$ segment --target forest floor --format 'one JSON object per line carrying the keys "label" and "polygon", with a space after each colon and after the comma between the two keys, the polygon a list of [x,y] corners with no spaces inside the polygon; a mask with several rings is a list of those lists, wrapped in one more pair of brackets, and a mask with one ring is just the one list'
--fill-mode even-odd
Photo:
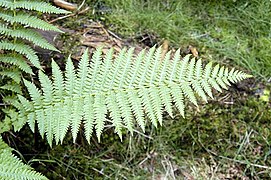
{"label": "forest floor", "polygon": [[[61,54],[42,51],[38,52],[45,70],[50,73],[50,59],[54,58],[58,64],[64,65],[66,58],[70,54],[75,63],[79,61],[82,53],[86,48],[94,49],[100,45],[104,45],[104,52],[113,47],[117,53],[122,47],[136,47],[136,52],[154,45],[162,46],[164,51],[181,49],[182,55],[191,53],[206,62],[211,61],[241,70],[253,75],[254,77],[232,86],[222,93],[215,92],[215,98],[206,103],[199,101],[199,109],[189,104],[186,109],[186,119],[176,112],[172,119],[165,113],[163,126],[155,128],[149,124],[144,135],[140,130],[132,136],[125,134],[122,143],[112,129],[108,129],[103,135],[101,143],[97,143],[96,137],[92,137],[92,142],[89,146],[82,135],[73,145],[71,135],[67,136],[63,145],[57,145],[52,148],[36,134],[31,134],[27,126],[18,133],[14,133],[9,139],[10,145],[19,151],[25,163],[29,164],[50,179],[184,179],[192,180],[201,179],[271,179],[271,130],[270,126],[271,120],[270,95],[271,59],[271,11],[271,1],[230,1],[217,3],[196,1],[186,3],[186,1],[142,1],[122,0],[117,5],[114,1],[106,0],[104,1],[86,1],[78,12],[64,18],[57,16],[44,16],[45,19],[60,27],[66,33],[62,34],[43,34],[61,50]],[[79,0],[69,2],[81,4]]]}

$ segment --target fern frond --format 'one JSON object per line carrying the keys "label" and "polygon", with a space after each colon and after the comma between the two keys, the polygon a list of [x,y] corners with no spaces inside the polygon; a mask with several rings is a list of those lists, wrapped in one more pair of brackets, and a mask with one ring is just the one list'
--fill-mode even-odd
{"label": "fern frond", "polygon": [[69,13],[69,11],[63,10],[49,4],[49,3],[42,2],[24,1],[26,0],[17,1],[13,2],[15,1],[6,0],[2,0],[0,3],[0,6],[13,10],[19,8],[29,10],[33,10],[44,13],[64,14]]}
{"label": "fern frond", "polygon": [[72,115],[71,128],[73,139],[74,143],[75,142],[79,129],[83,115],[83,100],[79,95],[75,95],[73,101]]}
{"label": "fern frond", "polygon": [[32,74],[33,74],[31,67],[30,67],[24,59],[23,56],[19,55],[15,54],[17,55],[14,54],[13,56],[11,55],[0,55],[0,62],[6,63],[9,64],[16,66],[21,70],[27,73]]}
{"label": "fern frond", "polygon": [[124,92],[118,92],[117,94],[116,92],[116,97],[118,105],[119,109],[120,107],[121,117],[123,117],[123,120],[126,127],[130,132],[132,135],[133,133],[133,125],[134,127],[133,119],[133,115],[132,110],[129,105],[129,102],[127,94]]}
{"label": "fern frond", "polygon": [[6,96],[4,97],[3,98],[3,102],[6,102],[4,103],[9,104],[13,106],[18,109],[20,109],[22,107],[20,102],[18,100],[17,96]]}
{"label": "fern frond", "polygon": [[[162,123],[162,116],[164,109],[172,116],[173,114],[173,105],[174,103],[184,118],[185,110],[185,100],[187,99],[197,106],[197,102],[196,95],[200,96],[204,101],[207,101],[207,95],[212,97],[212,88],[219,90],[223,89],[232,82],[236,82],[250,77],[250,76],[240,71],[230,70],[224,67],[214,66],[210,63],[203,67],[201,60],[191,59],[187,56],[181,60],[179,49],[174,55],[172,60],[170,60],[171,54],[167,53],[161,62],[161,48],[152,47],[148,52],[142,51],[136,57],[133,53],[134,49],[123,49],[113,61],[113,51],[111,50],[103,57],[101,48],[96,51],[93,56],[90,65],[88,59],[88,51],[85,52],[80,61],[78,70],[76,73],[74,67],[70,58],[68,58],[65,75],[62,75],[56,63],[52,61],[53,75],[53,82],[41,72],[39,79],[41,83],[42,94],[32,83],[25,81],[33,103],[32,110],[29,105],[25,110],[20,111],[27,115],[31,114],[31,118],[36,117],[41,134],[46,133],[47,139],[51,145],[54,137],[57,144],[60,140],[61,144],[68,129],[71,128],[74,142],[82,122],[83,122],[86,139],[89,143],[94,128],[99,142],[106,123],[111,122],[115,128],[115,132],[121,137],[122,133],[125,128],[132,132],[135,125],[139,125],[144,132],[146,123],[144,117],[145,113],[155,127]],[[108,112],[110,119],[107,119]]]}
{"label": "fern frond", "polygon": [[[65,99],[64,97],[64,103],[60,102],[58,106],[56,105],[55,107],[57,108],[59,105],[60,109],[59,109],[61,113],[60,114],[59,122],[60,124],[60,129],[56,129],[59,134],[55,136],[58,137],[58,135],[60,139],[59,139],[62,144],[64,139],[64,138],[70,126],[72,119],[72,113],[73,103],[71,98],[66,97]],[[56,142],[58,142],[57,138],[56,140]]]}
{"label": "fern frond", "polygon": [[[204,90],[209,96],[210,97],[213,99],[212,90],[210,84],[209,85],[208,80],[210,76],[212,68],[212,63],[210,63],[212,62],[208,63],[205,67],[203,74],[203,77],[201,81],[202,86]],[[229,78],[228,74],[227,77]]]}
{"label": "fern frond", "polygon": [[171,117],[173,117],[172,102],[173,102],[172,99],[170,92],[170,89],[166,86],[162,86],[160,87],[162,88],[158,89],[159,93],[159,95],[161,98],[161,100],[165,109]]}
{"label": "fern frond", "polygon": [[86,96],[84,103],[84,108],[83,106],[84,110],[83,109],[84,113],[84,122],[85,136],[88,142],[89,143],[90,143],[90,139],[92,135],[94,126],[94,122],[95,122],[93,106],[94,102],[94,97],[90,95]]}
{"label": "fern frond", "polygon": [[5,143],[4,142],[0,136],[0,179],[7,180],[14,179],[18,179],[18,180],[22,179],[22,180],[26,179],[31,180],[47,180],[47,178],[39,173],[34,171],[30,166],[23,164],[21,160],[12,154],[12,149]]}
{"label": "fern frond", "polygon": [[12,24],[14,23],[18,23],[24,25],[26,25],[30,27],[39,29],[44,30],[60,32],[63,32],[56,27],[34,16],[32,16],[28,14],[19,12],[16,16],[12,16],[14,15],[12,13],[0,11],[0,19],[4,19],[3,20]]}
{"label": "fern frond", "polygon": [[19,83],[21,80],[21,73],[18,69],[14,68],[14,69],[9,68],[11,69],[6,68],[2,68],[2,71],[0,71],[0,75],[3,77],[7,77],[10,78],[17,83]]}
{"label": "fern frond", "polygon": [[95,125],[96,133],[97,137],[99,142],[100,142],[101,135],[105,125],[107,109],[105,101],[105,96],[100,95],[102,94],[98,94],[95,97],[93,106],[94,108]]}
{"label": "fern frond", "polygon": [[[26,112],[31,112],[28,114],[27,121],[29,126],[32,131],[33,132],[34,132],[35,122],[35,114],[32,112],[31,111],[34,107],[33,108],[33,103],[29,101],[24,97],[20,95],[18,95],[19,101],[20,99],[21,104],[23,107],[24,108],[20,110],[24,110]],[[21,112],[20,114],[22,114]]]}
{"label": "fern frond", "polygon": [[200,80],[198,79],[201,79],[202,73],[202,65],[201,60],[198,60],[196,63],[194,75],[196,80],[191,80],[192,86],[196,93],[206,102],[207,102],[207,97],[204,91],[204,87],[203,89],[202,84]]}
{"label": "fern frond", "polygon": [[139,98],[141,99],[141,102],[144,107],[146,111],[146,113],[148,117],[151,121],[154,126],[157,127],[157,120],[158,120],[155,114],[155,112],[151,102],[151,98],[150,100],[148,89],[145,89],[145,88],[138,91]]}
{"label": "fern frond", "polygon": [[15,38],[19,38],[27,40],[31,42],[35,45],[39,46],[45,49],[53,50],[54,51],[58,51],[54,46],[47,42],[47,40],[43,38],[40,34],[35,31],[31,29],[19,28],[15,29],[11,29],[5,26],[0,24],[0,34],[1,34]]}
{"label": "fern frond", "polygon": [[0,87],[2,89],[8,90],[13,92],[17,94],[22,94],[21,87],[19,84],[13,83],[15,84],[6,84]]}
{"label": "fern frond", "polygon": [[53,85],[54,91],[53,89],[54,97],[54,101],[61,101],[62,99],[62,98],[64,91],[64,79],[61,71],[59,67],[53,59],[52,61],[52,67],[53,81]]}
{"label": "fern frond", "polygon": [[36,67],[40,69],[42,69],[41,68],[38,57],[30,46],[20,43],[13,43],[6,41],[0,41],[0,49],[6,50],[10,50],[15,51],[26,56],[27,59]]}
{"label": "fern frond", "polygon": [[79,96],[81,96],[81,94],[82,94],[85,87],[86,81],[87,81],[88,69],[89,59],[88,50],[86,50],[83,55],[79,63],[78,71],[77,74],[77,78],[75,84],[74,92]]}
{"label": "fern frond", "polygon": [[[35,112],[34,110],[36,117],[36,122],[37,120],[39,130],[42,137],[44,137],[45,129],[45,124],[46,122],[44,121],[45,117],[43,107],[43,100],[41,92],[38,90],[34,84],[29,82],[25,80],[24,81],[24,82],[28,90],[31,97],[32,103],[33,101]],[[21,103],[23,103],[22,101]]]}
{"label": "fern frond", "polygon": [[122,138],[122,126],[121,111],[119,107],[117,102],[116,93],[112,92],[106,98],[106,100],[107,108],[110,114],[110,116],[112,119],[112,123],[115,128],[115,132]]}
{"label": "fern frond", "polygon": [[76,81],[76,76],[73,63],[72,62],[71,57],[69,56],[66,64],[65,81],[65,90],[68,96],[69,95],[71,98],[74,93],[74,89]]}
{"label": "fern frond", "polygon": [[46,136],[50,146],[52,146],[52,144],[54,132],[53,128],[55,123],[55,119],[53,117],[53,106],[51,106],[49,105],[53,103],[53,86],[51,81],[48,76],[47,76],[41,71],[39,71],[39,79],[42,87],[43,95],[42,102],[43,100],[44,114],[44,118],[46,119],[41,119],[39,120],[44,122],[44,125]]}

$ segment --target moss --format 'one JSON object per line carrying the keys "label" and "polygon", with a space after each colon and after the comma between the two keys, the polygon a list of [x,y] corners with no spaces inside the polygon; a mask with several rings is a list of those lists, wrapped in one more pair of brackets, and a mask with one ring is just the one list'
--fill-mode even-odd
{"label": "moss", "polygon": [[[165,158],[176,167],[174,174],[178,177],[182,177],[182,170],[192,173],[187,163],[191,159],[194,164],[200,159],[204,158],[205,167],[211,165],[214,159],[218,164],[223,162],[224,166],[217,166],[220,173],[227,174],[229,167],[236,165],[242,174],[249,177],[251,173],[261,178],[271,178],[270,173],[264,172],[263,169],[250,166],[250,163],[258,164],[270,167],[271,163],[269,156],[271,131],[269,127],[271,110],[268,103],[261,102],[256,98],[250,97],[246,99],[243,95],[238,97],[234,97],[235,101],[232,105],[225,104],[215,100],[208,104],[202,104],[197,111],[194,106],[188,106],[185,120],[178,113],[173,119],[165,115],[164,123],[162,127],[156,128],[149,126],[146,130],[146,138],[136,132],[132,138],[128,133],[124,135],[123,142],[120,142],[119,138],[111,129],[107,130],[100,144],[97,143],[96,137],[93,137],[91,144],[89,146],[84,138],[79,138],[76,144],[72,145],[72,136],[67,136],[63,145],[58,145],[50,149],[49,146],[38,138],[36,142],[40,146],[30,145],[32,146],[33,154],[29,156],[29,148],[26,152],[21,150],[20,143],[16,143],[17,147],[36,170],[43,173],[50,179],[58,179],[64,177],[79,179],[96,179],[100,177],[102,179],[118,178],[135,179],[150,178],[154,176],[159,176],[165,172],[165,167],[160,163],[165,162]],[[24,133],[29,132],[26,128],[17,135],[24,144],[33,144],[32,138],[28,138]],[[241,164],[236,161],[248,162],[246,164]],[[202,163],[200,160],[197,168],[201,167]],[[40,160],[33,162],[33,158]],[[262,170],[263,174],[257,174]]]}

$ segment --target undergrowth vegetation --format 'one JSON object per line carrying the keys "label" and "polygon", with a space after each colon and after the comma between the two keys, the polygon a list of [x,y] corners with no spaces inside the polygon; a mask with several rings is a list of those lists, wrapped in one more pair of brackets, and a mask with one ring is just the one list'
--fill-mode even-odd
{"label": "undergrowth vegetation", "polygon": [[[145,135],[135,132],[133,136],[124,133],[123,142],[120,142],[117,134],[111,129],[107,129],[104,133],[102,137],[101,143],[97,143],[97,139],[93,137],[91,145],[83,138],[79,138],[76,144],[72,145],[73,139],[70,133],[66,138],[63,145],[58,145],[51,149],[42,148],[47,143],[40,140],[33,144],[33,134],[24,135],[29,130],[26,126],[21,133],[19,141],[11,136],[10,142],[16,142],[17,147],[21,149],[24,154],[25,160],[39,171],[44,173],[50,179],[59,179],[65,177],[72,177],[75,179],[113,179],[117,178],[122,179],[163,178],[174,179],[181,179],[190,175],[196,179],[251,179],[255,178],[262,179],[268,179],[271,177],[270,170],[270,115],[271,111],[268,105],[264,103],[260,103],[253,98],[242,97],[234,95],[235,102],[234,105],[226,105],[222,102],[228,101],[216,98],[208,105],[202,105],[196,112],[194,107],[188,107],[187,112],[186,119],[183,119],[181,115],[176,112],[174,118],[166,117],[163,126],[159,128],[155,128],[147,125]],[[230,94],[236,94],[236,90],[231,90]],[[226,92],[223,96],[227,96]]]}
{"label": "undergrowth vegetation", "polygon": [[271,76],[271,64],[270,60],[271,56],[271,21],[271,4],[269,0],[233,1],[234,0],[220,1],[168,1],[152,0],[142,1],[122,0],[118,3],[110,0],[105,0],[104,3],[96,3],[97,12],[103,12],[102,16],[106,18],[105,22],[114,32],[118,32],[122,36],[130,36],[137,37],[147,33],[152,34],[159,37],[158,41],[165,39],[170,41],[174,47],[180,47],[184,48],[189,45],[199,48],[200,55],[216,60],[220,59],[224,62],[230,63],[241,66],[251,71],[255,75],[267,79]]}
{"label": "undergrowth vegetation", "polygon": [[[120,83],[124,82],[124,74],[120,73],[128,63],[115,61],[106,65],[104,57],[99,76],[91,76],[97,72],[91,68],[99,67],[99,61],[89,63],[87,54],[80,60],[79,68],[75,68],[70,58],[65,73],[60,72],[66,68],[56,65],[65,63],[56,61],[46,64],[40,64],[47,69],[32,76],[26,76],[24,94],[20,99],[19,113],[23,123],[28,122],[19,132],[10,131],[1,134],[5,143],[0,140],[0,160],[8,169],[0,171],[0,178],[2,172],[10,172],[6,177],[19,177],[21,173],[32,174],[34,178],[65,179],[168,179],[271,179],[270,118],[270,85],[265,84],[271,75],[270,39],[271,23],[270,1],[266,0],[237,1],[233,0],[221,1],[176,1],[146,0],[142,1],[122,0],[117,2],[112,0],[94,1],[86,0],[85,5],[94,9],[56,21],[62,26],[83,29],[85,22],[92,18],[99,20],[120,37],[135,39],[142,42],[149,38],[147,45],[162,44],[164,40],[168,40],[174,49],[181,48],[181,54],[185,54],[187,47],[191,45],[197,49],[201,58],[227,66],[229,65],[253,74],[261,82],[250,79],[232,86],[224,93],[204,89],[205,93],[196,89],[197,79],[189,80],[187,71],[183,82],[188,82],[194,93],[204,98],[208,95],[215,98],[208,99],[208,103],[199,100],[196,107],[190,102],[174,102],[174,96],[184,96],[182,88],[169,91],[165,88],[169,96],[173,97],[171,105],[159,104],[150,109],[150,103],[161,100],[156,89],[151,86],[153,71],[147,71],[148,65],[154,70],[157,64],[141,62],[149,77],[147,85],[144,89],[136,86],[135,97],[142,100],[140,108],[145,114],[143,120],[134,112],[136,108],[132,107],[124,112],[123,107],[129,98],[126,86],[120,91]],[[0,26],[1,35],[6,41],[24,43],[29,40],[35,44],[34,39],[21,38],[16,32],[7,30],[9,22],[1,20],[5,24]],[[231,80],[221,76],[231,72],[221,68],[216,79],[218,84],[211,86],[218,90]],[[195,59],[189,62],[192,76],[197,76],[197,71],[206,72],[206,62],[202,62],[204,69],[198,68]],[[89,97],[79,92],[86,89],[85,83],[89,85],[92,79],[96,86]],[[61,47],[69,52],[75,46],[79,46],[80,42],[70,42],[72,38],[65,34],[71,47]],[[169,78],[175,63],[180,67],[184,63],[175,58],[167,72]],[[76,88],[68,92],[69,82],[75,82],[67,79],[67,72],[70,77],[76,79]],[[113,84],[112,77],[115,81],[115,90],[104,85]],[[129,127],[125,120],[132,118],[133,126]],[[4,0],[0,5],[5,8],[10,0]],[[95,97],[94,106],[85,105]],[[11,29],[26,27],[20,23]],[[165,106],[168,113],[161,111],[160,106]],[[14,49],[2,51],[16,54]],[[128,113],[134,113],[136,117],[124,116]],[[155,128],[160,122],[162,116],[163,126]],[[117,101],[115,96],[121,94],[122,99]],[[95,92],[102,87],[105,87],[102,93]],[[183,119],[184,111],[180,104],[186,108],[186,115]],[[189,96],[186,92],[186,99],[191,100],[191,90]],[[25,54],[21,53],[20,57],[26,61]],[[12,123],[8,122],[8,128],[0,130],[7,131]],[[78,0],[71,0],[68,2],[82,3]],[[146,87],[151,87],[153,92],[149,92]],[[2,90],[1,95],[10,93]],[[61,116],[63,123],[56,120]],[[91,136],[93,130],[98,136]],[[30,166],[43,175],[34,172]],[[85,81],[87,70],[89,79]],[[72,33],[73,38],[79,34]],[[139,68],[141,76],[143,68]],[[25,166],[16,156],[20,157]],[[265,97],[261,94],[264,89]],[[107,80],[102,78],[106,74]],[[8,81],[1,81],[2,85]],[[52,146],[53,140],[57,144]],[[134,72],[132,67],[129,72]],[[30,95],[26,95],[28,90]]]}

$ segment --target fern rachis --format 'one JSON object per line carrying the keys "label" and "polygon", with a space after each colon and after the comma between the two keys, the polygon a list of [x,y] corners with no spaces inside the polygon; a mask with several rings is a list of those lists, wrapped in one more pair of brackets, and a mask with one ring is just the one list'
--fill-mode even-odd
{"label": "fern rachis", "polygon": [[[161,48],[156,49],[153,47],[148,52],[142,51],[136,57],[133,53],[133,49],[126,50],[122,50],[113,62],[112,50],[103,57],[101,48],[95,52],[90,63],[87,50],[83,55],[76,72],[70,58],[68,60],[64,77],[55,61],[52,62],[53,82],[41,70],[39,73],[39,79],[41,83],[42,92],[32,83],[25,80],[25,84],[31,96],[31,102],[20,96],[21,102],[25,104],[23,109],[19,110],[24,117],[31,115],[28,121],[33,127],[33,116],[35,116],[41,135],[45,134],[50,145],[52,145],[53,138],[57,143],[62,141],[69,127],[71,127],[72,134],[75,141],[81,123],[83,122],[85,131],[85,135],[89,143],[94,128],[99,139],[107,121],[111,121],[117,134],[121,137],[123,128],[127,128],[132,133],[135,122],[144,130],[146,122],[145,123],[144,113],[155,126],[162,123],[162,113],[164,109],[170,114],[172,114],[173,101],[183,117],[185,106],[184,100],[187,99],[197,106],[196,94],[207,101],[207,96],[213,97],[211,87],[219,90],[228,88],[226,86],[244,79],[251,76],[240,71],[232,70],[217,65],[213,68],[211,63],[207,64],[203,69],[201,60],[190,59],[188,55],[181,60],[178,50],[174,55],[173,60],[170,60],[170,52],[161,60]],[[107,120],[107,113],[109,113],[110,120]]]}

